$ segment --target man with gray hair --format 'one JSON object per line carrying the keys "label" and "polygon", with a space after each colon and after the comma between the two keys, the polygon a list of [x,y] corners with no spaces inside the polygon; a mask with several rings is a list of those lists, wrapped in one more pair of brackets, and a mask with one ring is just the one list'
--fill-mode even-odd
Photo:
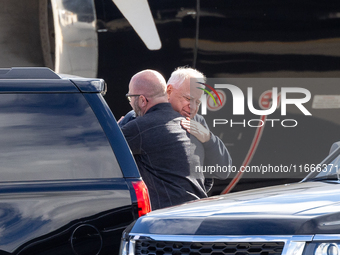
{"label": "man with gray hair", "polygon": [[[171,75],[167,83],[167,91],[168,99],[173,109],[186,118],[181,121],[182,126],[192,135],[191,140],[193,144],[192,149],[192,155],[198,155],[200,159],[199,166],[214,166],[218,165],[222,167],[231,167],[232,161],[229,153],[224,143],[216,136],[211,132],[203,116],[197,114],[199,107],[201,103],[200,99],[204,91],[196,88],[204,86],[197,82],[205,83],[206,79],[204,74],[195,69],[188,67],[178,67]],[[205,187],[206,193],[213,187],[213,179],[208,177],[211,177],[221,179],[226,179],[230,173],[217,173],[214,175],[209,175],[206,172]],[[120,127],[122,127],[127,123],[136,117],[135,111],[131,111],[119,120]],[[192,168],[196,167],[192,164]]]}
{"label": "man with gray hair", "polygon": [[204,185],[204,175],[200,172],[191,171],[190,166],[200,164],[198,157],[192,157],[191,142],[187,132],[182,126],[180,122],[185,119],[178,112],[174,111],[168,101],[167,88],[166,83],[161,74],[153,70],[144,70],[134,75],[131,80],[129,86],[129,93],[126,95],[138,118],[130,121],[121,128],[133,154],[142,177],[148,187],[151,201],[152,210],[180,204],[188,201],[207,197],[206,191]]}
{"label": "man with gray hair", "polygon": [[[206,78],[202,73],[195,69],[187,67],[178,67],[171,75],[167,84],[167,89],[168,99],[172,106],[172,108],[187,119],[181,121],[182,126],[191,134],[200,141],[203,146],[204,152],[200,152],[201,158],[201,164],[204,166],[214,166],[218,165],[222,167],[231,167],[232,161],[228,151],[224,143],[210,131],[208,126],[203,116],[197,114],[199,107],[201,103],[200,99],[204,91],[196,87],[204,88],[200,83],[205,83]],[[213,186],[213,179],[207,177],[205,184],[207,191]],[[214,176],[223,179],[227,178],[230,173],[222,173],[219,177],[218,174]],[[191,140],[195,144],[196,138]]]}

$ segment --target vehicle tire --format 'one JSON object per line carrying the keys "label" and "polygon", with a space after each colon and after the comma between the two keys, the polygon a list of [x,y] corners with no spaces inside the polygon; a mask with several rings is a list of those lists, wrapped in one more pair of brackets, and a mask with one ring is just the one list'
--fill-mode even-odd
{"label": "vehicle tire", "polygon": [[54,23],[52,5],[50,0],[39,0],[39,24],[41,43],[44,62],[45,66],[51,68],[53,71],[55,68],[55,36]]}

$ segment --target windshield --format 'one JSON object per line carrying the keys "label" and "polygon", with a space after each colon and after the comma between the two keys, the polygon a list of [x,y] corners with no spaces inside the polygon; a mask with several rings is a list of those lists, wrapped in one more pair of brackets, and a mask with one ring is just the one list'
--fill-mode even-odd
{"label": "windshield", "polygon": [[327,180],[333,180],[340,181],[340,147],[339,147],[327,157],[324,161],[317,165],[315,167],[312,172],[308,175],[304,181],[308,181]]}

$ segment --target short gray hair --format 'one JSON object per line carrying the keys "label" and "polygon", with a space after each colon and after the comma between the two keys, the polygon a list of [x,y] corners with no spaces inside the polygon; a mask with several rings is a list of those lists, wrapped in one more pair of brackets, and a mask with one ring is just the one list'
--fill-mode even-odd
{"label": "short gray hair", "polygon": [[195,69],[188,67],[178,67],[172,73],[167,83],[167,85],[171,84],[175,87],[179,87],[186,79],[192,78],[196,78],[200,80],[205,83],[206,82],[206,78],[204,74]]}

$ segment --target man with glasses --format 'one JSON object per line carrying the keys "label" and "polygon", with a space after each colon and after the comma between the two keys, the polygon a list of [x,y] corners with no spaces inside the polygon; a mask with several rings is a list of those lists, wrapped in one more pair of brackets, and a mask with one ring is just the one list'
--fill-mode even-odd
{"label": "man with glasses", "polygon": [[189,167],[201,164],[199,157],[192,157],[192,145],[188,134],[185,129],[181,127],[181,120],[185,119],[177,112],[173,110],[171,105],[168,101],[167,88],[165,80],[161,74],[152,70],[144,70],[134,75],[131,80],[129,86],[129,91],[126,96],[135,112],[138,117],[130,121],[121,128],[133,154],[142,177],[148,187],[151,201],[152,210],[180,204],[189,201],[207,197],[206,191],[204,185],[205,178],[203,173],[193,171]]}
{"label": "man with glasses", "polygon": [[[229,153],[224,143],[210,131],[208,126],[203,116],[197,114],[201,102],[200,101],[203,91],[196,87],[203,87],[199,82],[204,83],[206,79],[202,73],[195,69],[187,67],[178,67],[171,75],[167,83],[167,88],[168,100],[172,106],[172,108],[186,118],[181,121],[182,126],[192,135],[197,139],[192,138],[192,142],[200,141],[203,147],[203,151],[199,152],[203,166],[220,166],[231,167],[232,161]],[[213,187],[213,179],[211,177],[222,179],[226,179],[230,173],[226,172],[227,173],[215,173],[213,176],[206,173],[205,188],[207,192]],[[121,127],[136,117],[135,111],[131,111],[118,121]],[[199,147],[201,145],[193,145]]]}

